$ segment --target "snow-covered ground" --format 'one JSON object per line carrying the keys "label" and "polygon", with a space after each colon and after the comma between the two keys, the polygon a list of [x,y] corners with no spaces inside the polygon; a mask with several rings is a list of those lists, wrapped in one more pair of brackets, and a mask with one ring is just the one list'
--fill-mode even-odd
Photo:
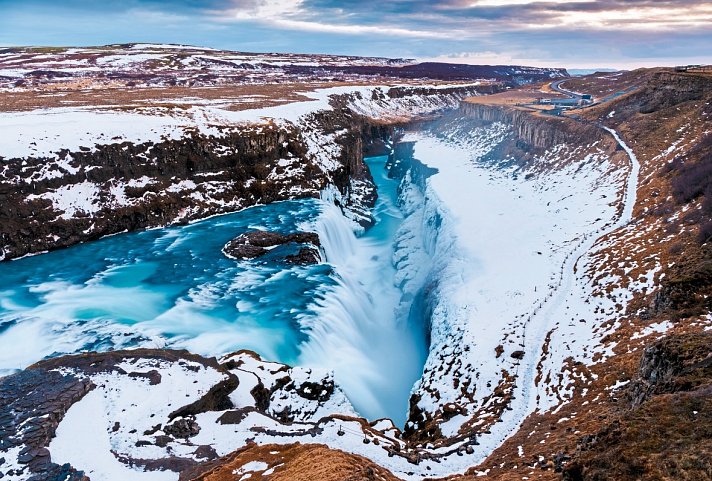
{"label": "snow-covered ground", "polygon": [[[459,407],[459,413],[440,425],[444,436],[454,436],[463,425],[480,432],[471,465],[479,463],[508,437],[531,411],[552,409],[573,395],[565,360],[571,358],[592,365],[595,354],[604,355],[608,352],[600,346],[603,322],[620,309],[612,299],[594,297],[587,254],[602,236],[624,225],[630,220],[634,203],[639,166],[632,152],[616,137],[630,155],[632,169],[613,165],[595,144],[576,150],[563,145],[555,147],[521,171],[506,169],[480,159],[506,135],[506,127],[495,124],[464,139],[410,132],[404,140],[416,142],[414,157],[439,171],[427,180],[423,193],[423,206],[412,215],[420,225],[420,233],[401,245],[401,259],[424,249],[434,261],[426,274],[415,272],[405,277],[430,276],[432,286],[432,345],[425,372],[414,393],[421,396],[418,406],[427,415],[433,415],[449,404]],[[405,190],[404,204],[412,203],[412,191]],[[500,396],[491,396],[499,388]]]}
{"label": "snow-covered ground", "polygon": [[[345,95],[351,98],[349,105],[355,112],[372,118],[407,117],[428,114],[457,106],[463,94],[422,95],[422,89],[437,89],[438,85],[422,84],[409,95],[399,98],[390,98],[386,94],[390,87],[380,86],[348,86],[306,90],[300,93],[310,100],[291,102],[272,107],[234,111],[210,104],[195,106],[186,109],[140,108],[130,111],[105,107],[68,107],[34,110],[26,112],[0,112],[0,128],[3,132],[0,142],[0,158],[51,157],[56,159],[61,150],[77,151],[83,147],[93,151],[99,145],[127,142],[136,144],[181,138],[189,131],[198,131],[205,135],[222,136],[226,133],[216,127],[221,126],[251,125],[277,121],[299,124],[307,116],[321,110],[329,110],[331,97]],[[476,88],[476,83],[462,86]]]}

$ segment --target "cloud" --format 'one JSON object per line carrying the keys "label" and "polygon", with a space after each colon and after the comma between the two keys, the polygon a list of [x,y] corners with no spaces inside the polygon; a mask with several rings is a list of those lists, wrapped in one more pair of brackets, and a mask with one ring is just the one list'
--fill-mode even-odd
{"label": "cloud", "polygon": [[347,35],[373,35],[403,37],[444,39],[457,38],[465,33],[457,31],[444,31],[403,27],[396,25],[380,23],[363,23],[353,22],[354,18],[353,12],[340,7],[333,6],[326,8],[327,12],[315,10],[309,6],[305,0],[238,0],[229,8],[209,12],[224,21],[258,22],[275,28],[300,31],[329,33]]}
{"label": "cloud", "polygon": [[98,2],[91,0],[0,0],[0,42],[8,44],[93,44],[140,41],[158,41],[201,45],[240,50],[312,52],[423,58],[472,63],[509,63],[543,65],[577,65],[594,63],[600,66],[631,64],[711,63],[709,47],[712,43],[712,3],[691,0],[127,0],[120,2]]}
{"label": "cloud", "polygon": [[623,32],[712,28],[712,3],[686,0],[545,0],[401,0],[388,2],[372,0],[233,0],[221,8],[213,9],[209,12],[221,21],[256,22],[278,29],[346,35],[369,35],[451,40],[481,39],[489,34],[508,31],[574,29],[592,31],[618,30]]}

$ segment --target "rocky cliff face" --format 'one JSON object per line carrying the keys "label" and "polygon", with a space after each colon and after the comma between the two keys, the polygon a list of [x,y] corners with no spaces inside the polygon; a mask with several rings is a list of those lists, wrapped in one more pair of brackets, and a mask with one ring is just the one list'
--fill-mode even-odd
{"label": "rocky cliff face", "polygon": [[662,71],[653,75],[643,88],[636,91],[626,101],[629,111],[636,111],[642,114],[647,114],[659,111],[685,102],[701,100],[712,93],[712,81],[706,76],[684,74],[667,71]]}
{"label": "rocky cliff face", "polygon": [[[140,143],[116,140],[72,150],[64,148],[60,138],[52,155],[4,158],[0,175],[0,259],[6,260],[67,246],[115,233],[194,220],[211,215],[235,211],[252,205],[302,197],[315,197],[328,185],[334,185],[340,194],[339,202],[350,217],[364,226],[370,222],[369,208],[377,198],[368,170],[362,160],[365,146],[390,137],[394,122],[451,108],[459,99],[477,92],[475,88],[442,90],[409,88],[394,91],[375,89],[369,99],[360,94],[346,94],[333,98],[331,108],[308,113],[295,122],[274,121],[236,125],[228,124],[190,127],[179,137]],[[381,118],[382,113],[395,106],[400,118]]]}
{"label": "rocky cliff face", "polygon": [[49,158],[28,158],[6,159],[0,190],[3,201],[0,207],[0,237],[6,259],[67,246],[119,232],[192,220],[207,215],[235,210],[249,205],[290,198],[290,189],[297,188],[301,195],[312,195],[325,180],[314,178],[316,166],[307,160],[300,160],[300,175],[280,177],[277,162],[281,159],[304,159],[306,150],[296,129],[268,125],[260,128],[232,129],[222,137],[211,137],[196,133],[181,139],[145,144],[118,143],[99,146],[93,151],[60,151],[57,160]]}
{"label": "rocky cliff face", "polygon": [[541,151],[560,144],[587,145],[605,138],[601,130],[593,125],[574,122],[569,119],[565,119],[549,116],[536,115],[528,111],[495,105],[486,105],[463,102],[460,111],[464,116],[485,122],[500,122],[510,126],[519,145],[527,153],[536,150]]}

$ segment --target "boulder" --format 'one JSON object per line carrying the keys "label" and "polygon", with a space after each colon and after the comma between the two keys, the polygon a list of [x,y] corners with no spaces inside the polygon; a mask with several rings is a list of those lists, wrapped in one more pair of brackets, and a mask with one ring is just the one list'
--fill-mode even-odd
{"label": "boulder", "polygon": [[305,232],[299,232],[288,234],[257,230],[241,234],[227,243],[222,250],[227,257],[234,259],[255,259],[263,256],[276,247],[289,244],[304,244],[297,253],[287,255],[283,259],[287,264],[302,265],[309,265],[318,263],[320,259],[318,248],[320,241],[317,233]]}

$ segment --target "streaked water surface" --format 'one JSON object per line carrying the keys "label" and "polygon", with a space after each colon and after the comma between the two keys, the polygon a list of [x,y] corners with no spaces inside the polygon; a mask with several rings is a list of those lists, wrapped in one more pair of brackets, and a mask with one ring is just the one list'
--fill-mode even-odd
{"label": "streaked water surface", "polygon": [[[90,350],[105,350],[132,347],[180,347],[205,355],[218,355],[240,349],[252,349],[266,358],[294,365],[310,365],[334,370],[338,381],[361,414],[373,418],[387,416],[403,423],[409,390],[422,371],[426,349],[422,327],[409,322],[399,289],[393,285],[392,242],[402,218],[396,205],[397,183],[386,176],[384,156],[368,160],[380,192],[375,211],[377,224],[357,239],[350,224],[333,204],[317,199],[280,202],[206,220],[194,224],[118,235],[51,253],[0,264],[0,372],[10,372],[48,356]],[[258,261],[237,261],[226,258],[220,251],[226,242],[240,234],[257,228],[285,233],[306,230],[319,232],[328,263],[311,266],[290,266],[279,260],[296,246],[279,247]]]}

